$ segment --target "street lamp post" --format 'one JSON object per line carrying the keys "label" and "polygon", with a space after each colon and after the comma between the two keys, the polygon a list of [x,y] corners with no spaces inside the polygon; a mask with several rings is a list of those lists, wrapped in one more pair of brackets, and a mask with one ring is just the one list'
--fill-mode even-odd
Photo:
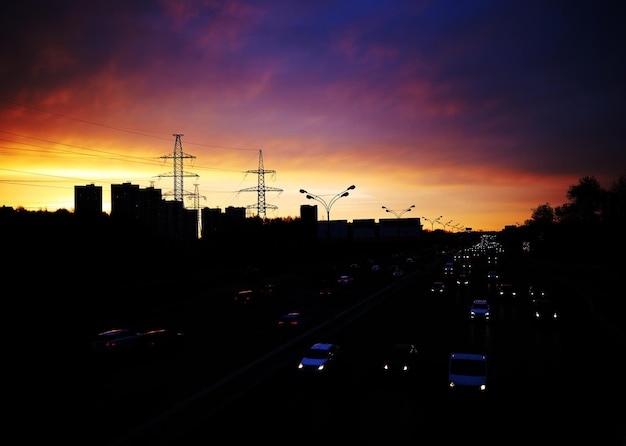
{"label": "street lamp post", "polygon": [[445,223],[439,222],[443,227],[444,233],[445,231],[447,226],[452,225],[450,224],[454,221],[453,220],[449,220],[449,221]]}
{"label": "street lamp post", "polygon": [[306,199],[311,199],[317,201],[323,205],[326,211],[327,215],[327,238],[330,239],[330,212],[331,208],[336,201],[343,197],[347,197],[349,195],[349,191],[355,189],[356,185],[351,185],[343,191],[333,196],[328,202],[318,195],[313,194],[303,189],[300,189],[300,193],[306,194]]}
{"label": "street lamp post", "polygon": [[435,231],[434,230],[434,224],[439,222],[442,217],[441,215],[433,220],[425,217],[421,217],[425,220],[431,223],[431,232]]}
{"label": "street lamp post", "polygon": [[[397,217],[399,220],[404,213],[412,211],[410,210],[416,206],[414,204],[401,211],[397,211],[390,209],[383,205],[382,207],[387,213],[391,213]],[[400,232],[400,228],[399,224],[396,224],[397,231],[397,235],[399,238]]]}
{"label": "street lamp post", "polygon": [[401,217],[404,213],[412,211],[410,210],[416,206],[414,205],[412,205],[407,208],[401,211],[397,211],[390,209],[385,206],[382,206],[382,209],[385,209],[386,212],[391,213],[397,217],[397,218],[401,218]]}

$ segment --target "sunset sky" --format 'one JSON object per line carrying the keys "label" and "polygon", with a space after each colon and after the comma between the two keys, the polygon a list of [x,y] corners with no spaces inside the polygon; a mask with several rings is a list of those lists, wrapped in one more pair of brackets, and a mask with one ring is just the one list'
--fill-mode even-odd
{"label": "sunset sky", "polygon": [[[395,218],[381,206],[399,213],[415,204],[403,217],[441,218],[441,223],[480,230],[500,230],[506,225],[523,224],[537,206],[547,203],[555,207],[567,202],[566,191],[584,176],[594,176],[606,190],[626,171],[626,33],[619,1],[405,1],[181,0],[16,1],[0,20],[2,58],[0,74],[0,205],[39,210],[74,209],[74,185],[102,185],[104,210],[110,211],[110,185],[125,182],[162,189],[165,196],[174,192],[173,170],[174,134],[182,134],[185,206],[192,209],[195,191],[201,207],[256,206],[261,153],[268,218],[299,217],[301,204],[319,204],[298,191],[304,189],[328,202],[352,184],[357,187],[331,206],[331,220]],[[326,212],[320,204],[319,217],[326,220]]]}

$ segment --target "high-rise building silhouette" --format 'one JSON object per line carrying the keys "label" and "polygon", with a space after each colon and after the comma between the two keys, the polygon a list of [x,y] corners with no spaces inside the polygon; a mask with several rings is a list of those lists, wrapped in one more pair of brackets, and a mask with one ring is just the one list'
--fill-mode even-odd
{"label": "high-rise building silhouette", "polygon": [[102,214],[102,186],[96,186],[93,184],[82,186],[75,186],[75,195],[74,200],[75,214],[81,216],[97,216]]}
{"label": "high-rise building silhouette", "polygon": [[119,184],[111,184],[111,218],[121,220],[126,220],[128,221],[140,219],[140,187],[129,182]]}

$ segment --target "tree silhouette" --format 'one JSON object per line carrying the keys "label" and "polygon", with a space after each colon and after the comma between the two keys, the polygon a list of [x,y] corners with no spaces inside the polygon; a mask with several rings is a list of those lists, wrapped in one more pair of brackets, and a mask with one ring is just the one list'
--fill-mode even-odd
{"label": "tree silhouette", "polygon": [[555,214],[554,210],[548,202],[537,207],[532,209],[533,213],[532,214],[531,219],[526,222],[527,224],[544,226],[553,224],[555,219]]}
{"label": "tree silhouette", "polygon": [[626,223],[626,175],[621,175],[617,180],[613,182],[611,187],[607,194],[606,206],[605,209],[606,219],[611,223],[619,225]]}
{"label": "tree silhouette", "polygon": [[570,201],[572,205],[569,209],[575,212],[576,220],[585,223],[592,223],[600,221],[602,217],[602,211],[604,199],[606,192],[601,186],[598,180],[593,176],[586,176],[581,178],[578,184],[570,186],[567,192],[567,197]]}

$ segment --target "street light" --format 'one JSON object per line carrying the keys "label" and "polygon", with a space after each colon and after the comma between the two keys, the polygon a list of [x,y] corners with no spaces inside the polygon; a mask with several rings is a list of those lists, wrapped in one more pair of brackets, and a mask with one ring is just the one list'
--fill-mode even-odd
{"label": "street light", "polygon": [[[397,211],[390,209],[383,205],[382,207],[387,213],[391,213],[397,217],[397,219],[400,219],[403,214],[412,211],[410,210],[416,206],[414,204],[401,211]],[[398,238],[400,235],[400,225],[396,224],[397,234]]]}
{"label": "street light", "polygon": [[445,223],[439,222],[443,227],[445,233],[445,231],[446,227],[450,225],[451,224],[453,220],[449,220],[449,221]]}
{"label": "street light", "polygon": [[443,217],[441,216],[440,216],[433,220],[425,217],[421,217],[425,220],[431,223],[431,232],[435,231],[434,230],[434,225],[435,223],[439,223],[439,220]]}
{"label": "street light", "polygon": [[401,211],[397,211],[390,209],[385,206],[382,206],[382,209],[385,209],[386,212],[391,213],[397,217],[397,218],[401,218],[401,217],[404,213],[412,211],[410,210],[416,206],[414,205],[412,205],[407,208]]}
{"label": "street light", "polygon": [[318,195],[313,194],[303,189],[300,189],[300,193],[306,194],[306,199],[311,199],[317,201],[323,205],[326,211],[327,215],[327,237],[330,238],[330,212],[331,208],[336,201],[343,197],[347,197],[349,195],[349,191],[355,189],[356,185],[351,185],[343,191],[333,196],[328,202]]}

